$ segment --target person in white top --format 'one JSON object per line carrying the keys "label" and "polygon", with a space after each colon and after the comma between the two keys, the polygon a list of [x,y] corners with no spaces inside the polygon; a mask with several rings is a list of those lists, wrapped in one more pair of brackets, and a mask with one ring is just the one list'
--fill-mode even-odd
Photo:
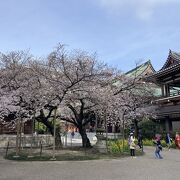
{"label": "person in white top", "polygon": [[131,157],[135,157],[135,149],[136,147],[134,134],[132,133],[130,133],[129,142],[130,149],[130,153]]}

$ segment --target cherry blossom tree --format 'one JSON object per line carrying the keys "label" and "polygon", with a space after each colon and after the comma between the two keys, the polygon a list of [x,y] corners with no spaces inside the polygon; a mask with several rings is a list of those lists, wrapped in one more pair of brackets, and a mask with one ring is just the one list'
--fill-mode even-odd
{"label": "cherry blossom tree", "polygon": [[57,103],[57,106],[63,107],[61,111],[59,116],[62,119],[72,123],[78,128],[80,133],[82,137],[82,143],[84,147],[89,147],[90,143],[87,137],[85,127],[88,122],[90,122],[89,117],[86,116],[90,114],[90,107],[94,106],[90,100],[88,103],[88,99],[91,99],[91,93],[94,87],[98,89],[97,85],[101,84],[101,86],[108,83],[108,79],[112,74],[112,70],[108,69],[106,65],[102,63],[98,63],[94,55],[90,55],[83,51],[74,51],[68,54],[64,49],[64,46],[59,45],[56,50],[49,55],[48,60],[45,66],[47,70],[43,73],[40,71],[42,75],[48,82],[53,90],[55,99]]}
{"label": "cherry blossom tree", "polygon": [[24,118],[22,119],[27,120],[29,113],[27,108],[23,108],[28,105],[27,104],[27,103],[31,104],[30,102],[24,101],[24,97],[25,93],[27,96],[25,89],[27,89],[27,85],[31,87],[29,83],[28,85],[26,79],[27,77],[28,79],[28,68],[26,68],[26,64],[27,62],[31,57],[27,52],[21,51],[17,51],[19,52],[11,52],[7,54],[0,54],[0,64],[1,68],[0,75],[0,99],[1,103],[0,108],[0,119],[5,123],[7,122],[3,121],[3,118],[9,115],[10,114],[14,114],[14,118]]}
{"label": "cherry blossom tree", "polygon": [[[59,44],[52,53],[49,54],[47,58],[40,59],[36,59],[27,52],[23,51],[11,52],[6,54],[0,53],[0,60],[0,120],[3,124],[8,123],[3,119],[10,114],[14,114],[13,119],[9,125],[16,126],[17,119],[21,119],[24,121],[35,119],[44,124],[52,135],[54,134],[53,124],[52,119],[55,117],[53,113],[57,108],[58,112],[57,117],[72,123],[78,128],[82,138],[82,143],[84,147],[89,147],[91,146],[86,134],[86,125],[95,118],[100,120],[100,124],[105,127],[108,122],[119,123],[120,126],[131,124],[129,119],[133,119],[132,117],[140,116],[145,112],[144,108],[146,103],[150,101],[151,97],[147,92],[147,87],[139,83],[136,78],[130,78],[126,76],[121,72],[114,68],[110,68],[104,63],[98,62],[95,55],[91,55],[83,51],[67,51],[63,45]],[[59,127],[56,128],[56,143],[58,147],[62,146]]]}

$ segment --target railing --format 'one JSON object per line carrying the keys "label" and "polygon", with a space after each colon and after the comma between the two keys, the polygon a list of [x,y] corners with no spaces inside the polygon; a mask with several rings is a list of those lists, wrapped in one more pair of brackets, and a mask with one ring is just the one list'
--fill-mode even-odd
{"label": "railing", "polygon": [[170,92],[170,97],[173,96],[175,96],[180,95],[180,90],[175,90],[172,92]]}
{"label": "railing", "polygon": [[[51,135],[43,135],[33,136],[33,137],[30,135],[22,135],[21,140],[21,146],[24,147],[29,147],[31,146],[31,142],[34,147],[37,146],[39,146],[39,144],[41,141],[43,146],[47,146],[52,145],[53,139]],[[0,148],[2,147],[6,147],[6,146],[9,141],[9,146],[11,147],[15,147],[16,145],[16,140],[17,136],[15,135],[0,135]]]}
{"label": "railing", "polygon": [[[42,146],[49,146],[53,144],[53,137],[50,135],[42,135],[38,134],[40,135],[34,135],[33,137],[30,135],[22,135],[21,140],[21,146],[24,147],[31,147],[31,142],[33,147],[36,147],[40,145],[40,141],[42,144]],[[66,146],[66,145],[70,146],[73,144],[71,143],[80,145],[82,142],[81,135],[77,132],[75,132],[75,134],[72,138],[71,133],[67,133],[67,136],[61,136],[62,143]],[[16,145],[16,135],[7,135],[3,134],[5,135],[0,135],[0,148],[5,147],[6,147],[8,142],[9,142],[9,147],[15,147]],[[108,139],[120,139],[122,138],[122,134],[120,133],[107,133]],[[96,133],[87,133],[87,135],[92,144],[96,143],[97,139],[96,137]]]}

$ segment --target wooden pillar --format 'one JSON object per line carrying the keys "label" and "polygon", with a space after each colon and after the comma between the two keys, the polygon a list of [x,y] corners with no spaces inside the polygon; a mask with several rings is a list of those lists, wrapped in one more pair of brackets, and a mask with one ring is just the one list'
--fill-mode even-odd
{"label": "wooden pillar", "polygon": [[170,119],[168,118],[170,117],[166,118],[165,125],[167,133],[168,132],[172,131],[173,127],[172,129],[172,120]]}
{"label": "wooden pillar", "polygon": [[168,84],[165,85],[166,96],[170,96],[170,89]]}
{"label": "wooden pillar", "polygon": [[165,97],[167,95],[164,93],[166,93],[165,89],[165,85],[164,84],[161,86],[162,96]]}
{"label": "wooden pillar", "polygon": [[170,96],[170,89],[168,84],[163,84],[161,88],[162,90],[162,96],[165,97]]}

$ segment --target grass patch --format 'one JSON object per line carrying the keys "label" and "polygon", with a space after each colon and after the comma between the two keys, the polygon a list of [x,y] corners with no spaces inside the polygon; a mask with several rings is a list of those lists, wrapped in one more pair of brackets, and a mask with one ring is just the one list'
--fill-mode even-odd
{"label": "grass patch", "polygon": [[35,154],[34,153],[32,157],[28,157],[29,154],[25,153],[22,153],[22,151],[19,155],[19,157],[14,157],[17,155],[15,154],[17,153],[13,152],[9,154],[4,158],[10,160],[25,161],[40,161],[38,160],[42,161],[46,161],[50,160],[51,157],[47,155],[48,156],[40,156]]}
{"label": "grass patch", "polygon": [[[109,152],[107,153],[100,153],[94,148],[85,149],[81,147],[74,147],[58,150],[56,150],[55,155],[56,161],[80,161],[89,160],[108,159],[115,159],[122,158],[130,156],[130,152],[129,147],[127,141],[125,141],[124,148],[121,140],[117,140],[119,141],[110,141],[108,142],[108,146]],[[5,159],[19,161],[51,161],[52,157],[52,149],[43,149],[43,152],[40,157],[40,154],[37,149],[33,149],[33,154],[32,152],[33,157],[29,157],[27,156],[31,154],[30,153],[29,149],[25,149],[20,151],[19,157],[15,157],[16,153],[13,151],[9,152],[9,153]],[[143,155],[143,152],[137,148],[136,151],[136,155],[139,156]]]}
{"label": "grass patch", "polygon": [[[108,159],[115,159],[122,158],[130,156],[129,152],[125,152],[123,153],[109,153],[103,154],[99,153],[93,154],[86,154],[80,155],[66,154],[56,155],[55,157],[57,162],[58,161],[80,161],[91,160]],[[26,153],[21,153],[20,152],[19,157],[13,157],[17,154],[14,152],[13,152],[9,154],[8,155],[5,159],[19,161],[51,161],[52,157],[52,156],[45,154],[44,154],[41,156],[38,155],[40,154],[33,154],[33,157],[28,157],[28,154]],[[136,151],[136,155],[138,156],[142,155],[142,152]]]}
{"label": "grass patch", "polygon": [[[4,158],[9,160],[24,161],[51,161],[52,157],[53,156],[48,155],[44,155],[40,156],[36,154],[33,154],[33,157],[28,157],[28,154],[24,153],[20,153],[19,156],[20,157],[15,157],[16,153],[14,152],[9,154],[8,155],[8,156]],[[61,155],[56,155],[55,157],[57,161],[76,161],[93,160],[101,158],[97,155],[77,155],[67,154],[63,154]]]}

